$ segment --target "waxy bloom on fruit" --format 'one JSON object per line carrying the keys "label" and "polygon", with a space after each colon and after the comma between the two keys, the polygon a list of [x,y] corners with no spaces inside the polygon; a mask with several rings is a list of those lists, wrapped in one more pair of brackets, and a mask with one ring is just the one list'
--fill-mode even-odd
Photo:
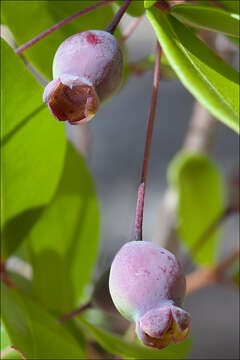
{"label": "waxy bloom on fruit", "polygon": [[186,288],[185,278],[182,267],[173,254],[166,250],[155,244],[143,241],[131,241],[123,246],[116,255],[113,261],[110,272],[109,285],[111,295],[114,303],[121,314],[129,320],[136,323],[136,332],[140,340],[146,345],[153,348],[161,349],[168,346],[171,340],[177,343],[182,341],[188,335],[190,326],[191,316],[181,308],[184,299]]}
{"label": "waxy bloom on fruit", "polygon": [[88,121],[95,116],[101,103],[112,97],[119,88],[122,82],[123,66],[123,58],[120,46],[114,36],[107,32],[98,30],[92,30],[79,33],[72,36],[65,40],[59,47],[55,55],[53,63],[53,79],[46,87],[43,96],[44,102],[48,104],[50,110],[55,117],[61,121],[68,121],[73,124],[84,123]]}

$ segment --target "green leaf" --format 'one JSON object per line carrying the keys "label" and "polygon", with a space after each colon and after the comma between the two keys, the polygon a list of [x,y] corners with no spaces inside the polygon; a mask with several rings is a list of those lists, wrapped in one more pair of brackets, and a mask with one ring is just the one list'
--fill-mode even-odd
{"label": "green leaf", "polygon": [[240,10],[240,4],[239,0],[218,0],[218,3],[224,7],[226,9],[235,13],[239,14]]}
{"label": "green leaf", "polygon": [[149,8],[153,6],[156,2],[158,0],[144,0],[144,6],[145,8]]}
{"label": "green leaf", "polygon": [[224,34],[236,37],[240,37],[240,18],[238,14],[231,13],[227,11],[214,7],[200,6],[185,4],[174,6],[171,9],[171,14],[175,16],[179,20],[191,25],[210,30],[223,33]]}
{"label": "green leaf", "polygon": [[9,336],[11,343],[19,349],[27,359],[85,359],[83,352],[76,340],[71,335],[61,324],[42,307],[37,303],[34,302],[22,292],[10,289],[3,284],[1,294],[2,298],[1,309],[1,318]]}
{"label": "green leaf", "polygon": [[[132,0],[127,10],[127,13],[132,16],[134,17],[138,17],[143,15],[145,10],[143,1],[138,1]],[[123,5],[124,1],[125,0],[117,0],[116,3],[118,6],[118,7]]]}
{"label": "green leaf", "polygon": [[[92,0],[87,1],[83,0],[79,1],[57,1],[53,0],[47,1],[18,1],[2,1],[2,15],[6,23],[12,32],[18,45],[20,46],[34,37],[65,18],[89,6],[94,5]],[[52,63],[54,55],[59,45],[68,37],[79,32],[91,29],[97,29],[104,30],[110,22],[113,16],[112,4],[108,4],[76,19],[50,34],[30,48],[24,52],[24,56],[48,79],[52,78]]]}
{"label": "green leaf", "polygon": [[2,75],[1,80],[2,97],[1,148],[2,192],[2,257],[6,257],[12,254],[26,235],[30,228],[38,219],[44,206],[50,201],[57,187],[62,170],[64,161],[66,142],[65,130],[64,125],[57,122],[50,113],[47,107],[42,101],[43,89],[21,60],[5,42],[1,40],[2,59],[1,66]]}
{"label": "green leaf", "polygon": [[1,324],[0,323],[1,334],[0,349],[1,351],[10,346],[11,345],[9,339],[9,338],[3,325]]}
{"label": "green leaf", "polygon": [[239,131],[239,73],[199,39],[181,23],[170,14],[163,13],[154,7],[147,11],[147,15],[154,29],[165,54],[170,64],[184,85],[197,99],[203,106],[226,125],[238,133]]}
{"label": "green leaf", "polygon": [[[171,185],[175,187],[178,195],[177,224],[178,232],[185,245],[190,249],[193,247],[202,235],[223,211],[224,207],[223,190],[222,180],[217,168],[205,155],[189,153],[185,151],[181,151],[171,162],[168,171],[168,178]],[[209,265],[215,263],[219,242],[218,231],[214,231],[208,238],[194,256],[194,260],[203,265]]]}
{"label": "green leaf", "polygon": [[54,198],[32,230],[28,240],[27,245],[29,252],[29,260],[33,269],[33,286],[37,297],[47,306],[52,310],[63,314],[72,310],[78,303],[79,299],[83,292],[85,286],[89,280],[97,253],[99,233],[99,211],[92,180],[85,163],[81,156],[77,153],[69,143],[67,150],[65,165],[60,183]]}
{"label": "green leaf", "polygon": [[187,354],[189,350],[190,346],[190,341],[188,337],[183,343],[176,345],[172,344],[167,348],[163,350],[156,350],[148,348],[145,346],[134,343],[130,343],[126,341],[118,335],[113,334],[108,332],[104,330],[99,327],[93,325],[88,322],[81,317],[80,320],[85,329],[89,331],[96,341],[107,351],[115,355],[122,356],[128,359],[158,359],[156,360],[165,359],[163,360],[172,359],[183,359]]}

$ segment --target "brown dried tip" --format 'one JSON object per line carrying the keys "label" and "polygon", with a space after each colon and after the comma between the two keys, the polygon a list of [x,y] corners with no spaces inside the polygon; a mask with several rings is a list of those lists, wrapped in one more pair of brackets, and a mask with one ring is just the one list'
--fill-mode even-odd
{"label": "brown dried tip", "polygon": [[73,125],[81,123],[85,123],[95,116],[98,111],[100,103],[98,96],[95,91],[94,87],[89,85],[84,84],[80,84],[73,87],[72,88],[66,85],[61,82],[59,82],[58,86],[54,88],[47,100],[49,108],[52,114],[60,121],[68,121]]}

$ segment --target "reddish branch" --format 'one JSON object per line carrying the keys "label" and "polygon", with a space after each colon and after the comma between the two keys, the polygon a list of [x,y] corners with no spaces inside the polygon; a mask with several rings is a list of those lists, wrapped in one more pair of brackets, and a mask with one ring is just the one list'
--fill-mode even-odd
{"label": "reddish branch", "polygon": [[69,320],[75,316],[93,307],[92,303],[90,302],[86,304],[65,315],[58,320],[61,322],[65,322]]}
{"label": "reddish branch", "polygon": [[111,22],[106,29],[106,31],[112,34],[113,34],[117,26],[121,20],[128,7],[130,4],[131,0],[125,0],[123,4],[116,14],[112,21]]}
{"label": "reddish branch", "polygon": [[140,184],[138,189],[138,193],[136,211],[134,226],[134,240],[142,240],[142,231],[143,217],[144,201],[146,185],[147,172],[150,152],[152,137],[156,108],[160,76],[161,49],[159,44],[157,41],[156,54],[156,58],[155,65],[153,82],[152,101],[151,106],[148,123],[147,133],[146,138],[144,158],[142,168]]}
{"label": "reddish branch", "polygon": [[95,4],[88,7],[64,19],[58,23],[54,25],[45,31],[41,33],[18,48],[14,51],[18,54],[20,54],[28,48],[35,44],[37,42],[61,27],[75,19],[80,16],[88,13],[98,8],[108,4],[114,1],[115,0],[102,0],[104,1],[100,1]]}
{"label": "reddish branch", "polygon": [[239,258],[240,254],[239,248],[236,250],[217,265],[213,267],[202,267],[197,269],[191,273],[186,277],[187,287],[187,295],[188,295],[202,288],[213,284],[217,282],[225,283],[224,274],[229,267]]}

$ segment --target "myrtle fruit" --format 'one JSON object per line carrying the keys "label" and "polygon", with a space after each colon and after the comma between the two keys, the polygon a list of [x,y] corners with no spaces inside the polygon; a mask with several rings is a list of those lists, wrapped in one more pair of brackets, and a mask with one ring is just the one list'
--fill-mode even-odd
{"label": "myrtle fruit", "polygon": [[153,348],[161,349],[167,346],[172,340],[176,343],[180,342],[188,335],[191,316],[181,308],[185,296],[186,284],[184,273],[181,265],[173,254],[157,245],[149,242],[141,241],[132,241],[125,244],[116,255],[113,261],[110,272],[109,285],[110,293],[116,307],[123,316],[129,320],[136,323],[136,332],[140,340],[146,345]]}
{"label": "myrtle fruit", "polygon": [[123,55],[119,44],[115,37],[108,32],[97,30],[92,30],[75,34],[64,41],[59,47],[55,55],[53,62],[53,79],[46,87],[44,91],[43,98],[44,102],[47,103],[52,114],[60,121],[68,121],[73,124],[84,123],[88,121],[95,116],[99,109],[100,105],[114,95],[121,85],[123,72]]}

